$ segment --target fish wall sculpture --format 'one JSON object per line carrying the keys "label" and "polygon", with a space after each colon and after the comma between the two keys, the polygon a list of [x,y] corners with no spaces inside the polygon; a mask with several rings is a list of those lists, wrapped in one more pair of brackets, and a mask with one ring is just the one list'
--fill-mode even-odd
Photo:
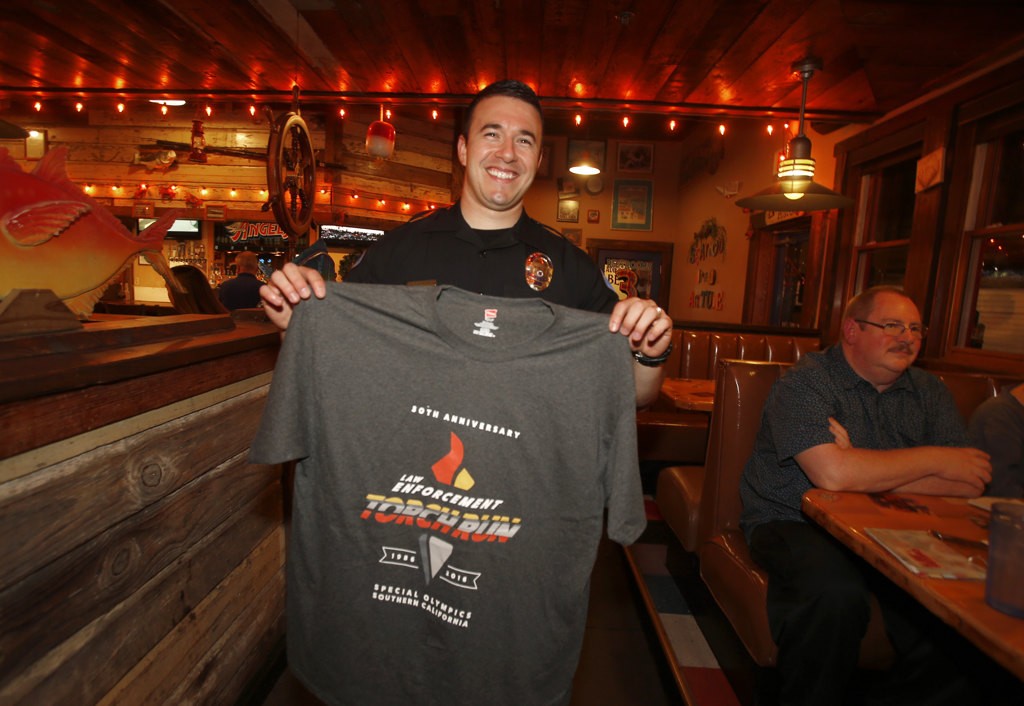
{"label": "fish wall sculpture", "polygon": [[80,319],[88,319],[107,286],[141,254],[172,288],[178,286],[163,252],[163,239],[179,212],[168,212],[135,237],[106,207],[90,197],[67,177],[67,148],[60,147],[47,152],[31,172],[25,172],[4,147],[0,147],[0,300],[16,289],[50,289]]}

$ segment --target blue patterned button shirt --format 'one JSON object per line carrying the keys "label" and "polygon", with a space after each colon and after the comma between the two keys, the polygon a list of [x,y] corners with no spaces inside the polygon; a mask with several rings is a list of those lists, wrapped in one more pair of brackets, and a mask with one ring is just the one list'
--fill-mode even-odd
{"label": "blue patterned button shirt", "polygon": [[881,394],[849,366],[840,345],[836,344],[822,352],[808,354],[775,383],[766,403],[754,450],[745,468],[740,487],[743,508],[741,526],[748,540],[754,527],[767,522],[779,520],[806,521],[800,510],[803,494],[814,486],[793,458],[801,452],[818,445],[834,442],[827,419],[832,416],[845,428],[854,447],[881,450],[922,446],[970,446],[964,423],[947,388],[937,377],[912,366]]}

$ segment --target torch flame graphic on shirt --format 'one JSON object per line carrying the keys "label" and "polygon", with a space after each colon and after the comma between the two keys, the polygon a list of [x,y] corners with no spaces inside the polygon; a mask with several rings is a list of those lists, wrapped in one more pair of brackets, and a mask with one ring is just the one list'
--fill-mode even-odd
{"label": "torch flame graphic on shirt", "polygon": [[475,483],[467,469],[463,468],[455,475],[464,458],[464,449],[462,441],[454,432],[450,432],[450,451],[431,466],[435,478],[438,482],[448,485],[453,485],[462,490],[469,490]]}

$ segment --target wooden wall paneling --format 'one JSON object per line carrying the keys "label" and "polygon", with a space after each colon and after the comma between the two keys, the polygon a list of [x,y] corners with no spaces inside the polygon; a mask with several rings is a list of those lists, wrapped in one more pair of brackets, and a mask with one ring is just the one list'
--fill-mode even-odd
{"label": "wooden wall paneling", "polygon": [[35,459],[20,457],[29,451],[98,429],[137,414],[156,410],[180,400],[182,389],[190,390],[196,396],[264,374],[273,369],[278,351],[276,347],[263,347],[233,356],[229,365],[221,359],[202,361],[183,369],[164,371],[118,381],[111,381],[82,393],[76,390],[35,397],[22,402],[11,400],[0,403],[0,426],[8,432],[0,436],[0,482],[12,480],[37,468]]}
{"label": "wooden wall paneling", "polygon": [[[284,468],[247,464],[248,449],[259,425],[280,338],[267,325],[204,318],[202,322],[141,320],[126,328],[110,322],[93,324],[79,336],[21,337],[0,356],[0,376],[6,381],[48,370],[53,379],[38,377],[39,394],[7,395],[0,407],[5,439],[28,437],[15,454],[5,445],[0,462],[0,525],[5,561],[0,593],[0,704],[93,704],[125,681],[125,674],[154,675],[138,665],[159,645],[163,678],[133,684],[134,693],[182,693],[181,703],[236,704],[247,685],[279,651],[284,633]],[[92,355],[103,362],[81,376],[73,360],[92,362]],[[98,370],[111,377],[104,385],[90,377]],[[68,363],[70,377],[53,361]]]}
{"label": "wooden wall paneling", "polygon": [[[412,112],[417,111],[429,117],[429,108],[422,106],[402,106],[392,119],[398,133],[394,155],[389,160],[375,160],[365,153],[365,135],[369,123],[380,116],[364,107],[349,111],[344,120],[330,129],[333,147],[329,154],[342,168],[324,169],[324,179],[332,185],[331,209],[333,214],[344,214],[347,221],[353,223],[365,221],[380,228],[380,222],[397,224],[405,222],[413,215],[428,208],[429,204],[446,205],[452,202],[453,166],[451,145],[454,139],[454,122],[448,111],[441,111],[446,116],[435,122]],[[398,207],[401,202],[409,202],[409,210]],[[389,202],[382,207],[377,204],[379,197]],[[361,198],[353,199],[353,192],[358,193]]]}
{"label": "wooden wall paneling", "polygon": [[[11,680],[73,634],[120,604],[175,562],[192,547],[200,544],[241,507],[245,507],[280,478],[276,468],[246,465],[241,455],[206,474],[201,478],[102,532],[81,535],[82,543],[9,586],[0,595],[5,615],[0,621],[0,645],[7,656],[0,670],[0,683]],[[252,547],[239,546],[238,551],[225,547],[224,552],[243,558]]]}
{"label": "wooden wall paneling", "polygon": [[334,202],[346,208],[354,207],[350,196],[352,191],[358,192],[361,200],[368,199],[367,194],[382,195],[389,199],[401,200],[427,201],[437,204],[446,204],[450,202],[450,192],[445,185],[432,186],[386,177],[346,173],[341,183],[334,191]]}
{"label": "wooden wall paneling", "polygon": [[[232,627],[236,630],[227,635],[207,656],[205,669],[194,678],[190,675],[188,682],[202,688],[202,693],[195,696],[203,700],[195,702],[216,706],[226,703],[253,704],[257,697],[262,699],[267,678],[280,666],[284,648],[287,618],[284,608],[286,600],[286,570],[282,564],[278,574],[274,575],[260,594],[252,599],[248,612],[240,617]],[[279,561],[283,560],[287,533],[282,531]]]}
{"label": "wooden wall paneling", "polygon": [[[41,660],[0,687],[0,702],[13,705],[64,704],[93,704],[112,688],[155,646],[180,622],[188,619],[194,609],[236,568],[252,569],[252,562],[245,559],[269,533],[280,532],[280,488],[271,484],[252,504],[241,509],[198,544],[190,548],[160,573],[117,605],[52,650]],[[267,549],[279,546],[275,540]]]}
{"label": "wooden wall paneling", "polygon": [[[191,118],[162,121],[154,105],[152,114],[141,115],[138,111],[123,115],[104,111],[89,111],[89,125],[64,125],[47,127],[49,148],[69,147],[68,172],[72,181],[81,184],[99,184],[91,196],[112,199],[115,206],[132,206],[139,183],[150,187],[142,200],[154,202],[164,207],[185,208],[187,194],[198,198],[205,204],[219,204],[258,211],[267,197],[258,191],[266,188],[266,149],[269,138],[269,124],[263,113],[257,113],[257,122],[242,112],[222,114],[218,111],[213,117],[204,120],[204,134],[208,147],[217,147],[252,153],[252,157],[207,153],[208,161],[202,164],[188,161],[188,151],[178,150],[176,163],[166,169],[153,169],[133,163],[137,154],[145,155],[163,149],[156,144],[158,140],[189,144],[191,139]],[[308,121],[315,151],[323,148],[325,139],[322,117],[310,115]],[[162,197],[160,187],[171,183],[180,187],[176,197],[168,199]],[[36,125],[39,121],[29,116],[27,124]],[[111,187],[118,184],[123,188],[117,193]],[[238,190],[233,198],[229,193],[231,188]],[[207,196],[200,193],[202,186],[208,190]]]}
{"label": "wooden wall paneling", "polygon": [[[931,327],[936,313],[948,311],[951,288],[948,284],[954,281],[954,258],[950,259],[948,251],[951,245],[955,250],[958,237],[950,244],[945,218],[945,211],[950,201],[948,195],[948,181],[951,171],[949,162],[954,146],[955,130],[951,114],[931,115],[926,121],[922,147],[922,158],[939,151],[943,154],[943,173],[940,183],[916,194],[913,234],[908,254],[908,267],[905,288],[920,308],[923,322]],[[921,355],[932,355],[932,350],[941,348],[941,337],[937,336],[935,341],[924,341]],[[939,330],[950,327],[939,322]]]}
{"label": "wooden wall paneling", "polygon": [[[270,558],[276,571],[262,588],[242,573],[231,589],[236,595],[246,595],[248,600],[241,602],[244,609],[183,679],[175,674],[172,683],[178,687],[170,696],[167,703],[176,704],[203,704],[214,706],[229,703],[239,703],[239,696],[266,666],[268,660],[280,644],[285,634],[285,615],[282,609],[285,602],[285,570],[282,564],[284,541],[284,531],[275,532],[276,551]],[[204,634],[218,634],[209,629]]]}
{"label": "wooden wall paneling", "polygon": [[772,269],[774,261],[774,240],[772,232],[768,229],[763,228],[755,230],[749,244],[746,277],[746,290],[744,300],[743,323],[747,324],[770,325],[773,274]]}
{"label": "wooden wall paneling", "polygon": [[[21,375],[17,375],[18,361],[7,361],[0,369],[0,379],[3,383],[0,400],[4,401],[41,395],[63,389],[81,388],[118,381],[133,373],[140,376],[187,365],[202,360],[213,359],[252,349],[251,343],[240,331],[223,330],[210,333],[202,338],[185,336],[172,340],[145,342],[116,349],[81,350],[54,353],[33,361],[33,365]],[[265,329],[259,335],[273,342],[277,335]]]}
{"label": "wooden wall paneling", "polygon": [[262,388],[96,449],[31,475],[0,486],[0,533],[10,545],[5,554],[5,569],[0,578],[0,589],[9,586],[75,547],[84,538],[92,537],[194,480],[228,458],[246,451],[255,435],[267,389]]}
{"label": "wooden wall paneling", "polygon": [[268,654],[272,644],[256,650],[250,648],[270,635],[277,641],[283,633],[284,577],[284,526],[278,526],[262,539],[245,561],[241,563],[156,645],[99,701],[98,705],[162,703],[177,704],[198,704],[204,701],[202,692],[213,690],[220,684],[226,693],[215,691],[214,695],[225,697],[212,703],[231,704],[246,685],[233,678],[235,672],[244,677],[254,673],[250,658]]}
{"label": "wooden wall paneling", "polygon": [[835,237],[837,215],[834,211],[819,212],[811,213],[802,311],[800,315],[799,326],[806,329],[817,329],[825,319],[821,316],[821,306],[824,299],[822,293],[826,291],[827,263],[832,239]]}
{"label": "wooden wall paneling", "polygon": [[[208,161],[203,164],[188,162],[188,153],[182,149],[175,164],[164,170],[133,164],[137,153],[144,155],[160,149],[156,141],[189,144],[191,136],[191,121],[179,115],[162,121],[156,108],[142,115],[134,104],[132,112],[121,115],[106,109],[89,112],[88,124],[40,124],[38,116],[26,116],[27,124],[47,128],[49,148],[64,146],[69,148],[68,173],[74,183],[96,185],[91,195],[117,208],[131,209],[141,200],[162,208],[188,209],[188,198],[197,199],[204,205],[220,205],[228,208],[232,218],[272,220],[272,216],[260,209],[266,200],[266,170],[265,155],[270,126],[261,111],[253,121],[243,109],[216,112],[203,122],[206,145],[252,153],[252,157],[207,152]],[[429,106],[400,106],[392,120],[398,131],[395,154],[387,161],[374,160],[365,153],[365,133],[370,122],[380,117],[373,106],[349,106],[346,120],[312,111],[304,112],[318,158],[326,165],[318,168],[318,183],[333,186],[329,196],[316,195],[315,214],[320,222],[332,222],[343,210],[358,218],[400,223],[430,203],[445,205],[453,202],[453,152],[458,114],[447,108],[441,109],[438,121],[430,118]],[[393,199],[419,202],[408,211],[348,199],[352,189]],[[178,189],[172,197],[165,194],[160,188],[174,184]],[[140,183],[148,187],[142,195],[137,194]],[[31,169],[35,164],[26,161],[22,168]],[[187,209],[181,217],[195,217]]]}
{"label": "wooden wall paneling", "polygon": [[433,138],[399,132],[396,138],[396,146],[392,158],[385,160],[376,160],[365,152],[365,137],[367,125],[349,123],[340,145],[343,150],[345,170],[340,175],[343,184],[347,176],[360,174],[372,177],[379,176],[399,181],[408,180],[412,177],[422,176],[425,184],[444,189],[452,170],[450,155],[452,136],[451,132],[439,134]]}

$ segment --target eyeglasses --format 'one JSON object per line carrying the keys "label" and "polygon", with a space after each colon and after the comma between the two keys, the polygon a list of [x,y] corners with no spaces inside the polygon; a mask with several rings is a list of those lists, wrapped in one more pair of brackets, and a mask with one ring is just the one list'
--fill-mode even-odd
{"label": "eyeglasses", "polygon": [[927,335],[927,328],[916,324],[908,326],[901,323],[895,322],[878,323],[866,320],[858,319],[854,319],[857,323],[870,325],[882,330],[885,335],[892,337],[897,337],[903,335],[908,329],[913,337],[917,339],[921,339]]}

